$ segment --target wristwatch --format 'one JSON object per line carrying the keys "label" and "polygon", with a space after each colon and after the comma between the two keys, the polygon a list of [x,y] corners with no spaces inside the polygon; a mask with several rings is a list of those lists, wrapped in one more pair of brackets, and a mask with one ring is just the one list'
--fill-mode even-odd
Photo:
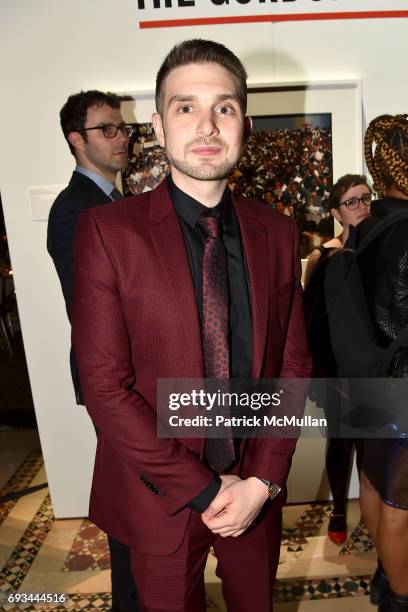
{"label": "wristwatch", "polygon": [[257,478],[267,486],[268,490],[269,497],[271,500],[275,498],[280,494],[282,490],[280,486],[269,481],[265,479],[257,477]]}

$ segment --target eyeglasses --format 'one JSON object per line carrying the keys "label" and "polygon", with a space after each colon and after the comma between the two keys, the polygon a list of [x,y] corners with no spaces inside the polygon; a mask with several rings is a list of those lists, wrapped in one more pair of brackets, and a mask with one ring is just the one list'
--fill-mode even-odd
{"label": "eyeglasses", "polygon": [[133,135],[134,131],[134,126],[127,124],[121,124],[117,126],[113,124],[106,124],[104,125],[86,128],[83,128],[81,131],[102,130],[104,137],[109,138],[116,138],[119,129],[123,135],[129,138]]}
{"label": "eyeglasses", "polygon": [[365,206],[369,206],[373,200],[375,196],[371,193],[367,193],[360,197],[361,198],[354,197],[347,200],[343,202],[340,202],[339,206],[344,205],[349,209],[347,210],[355,210],[358,206],[361,201]]}

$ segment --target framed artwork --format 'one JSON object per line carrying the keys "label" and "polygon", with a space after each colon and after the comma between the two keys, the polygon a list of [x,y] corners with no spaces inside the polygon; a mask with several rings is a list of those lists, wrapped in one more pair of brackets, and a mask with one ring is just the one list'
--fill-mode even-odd
{"label": "framed artwork", "polygon": [[[321,82],[323,83],[256,85],[249,87],[248,114],[253,118],[253,131],[245,146],[241,157],[229,179],[230,186],[233,191],[259,200],[294,219],[299,226],[301,241],[301,257],[305,259],[310,251],[333,236],[333,223],[327,204],[330,187],[339,177],[347,173],[362,173],[362,121],[361,90],[360,81]],[[123,184],[126,194],[139,193],[154,188],[169,173],[169,165],[164,150],[158,146],[150,120],[154,107],[154,98],[151,92],[127,95],[121,104],[125,120],[135,125],[135,133],[130,144],[131,151],[129,166],[123,174]]]}

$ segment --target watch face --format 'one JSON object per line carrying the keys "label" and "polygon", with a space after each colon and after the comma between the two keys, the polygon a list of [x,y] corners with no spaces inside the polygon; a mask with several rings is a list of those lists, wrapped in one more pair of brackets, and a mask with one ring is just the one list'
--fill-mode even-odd
{"label": "watch face", "polygon": [[273,483],[265,479],[261,478],[259,478],[268,488],[268,492],[270,500],[271,499],[273,499],[279,495],[281,491],[282,490],[280,486]]}
{"label": "watch face", "polygon": [[269,495],[271,499],[273,499],[281,492],[281,488],[278,485],[274,484],[271,483],[268,488],[269,490]]}

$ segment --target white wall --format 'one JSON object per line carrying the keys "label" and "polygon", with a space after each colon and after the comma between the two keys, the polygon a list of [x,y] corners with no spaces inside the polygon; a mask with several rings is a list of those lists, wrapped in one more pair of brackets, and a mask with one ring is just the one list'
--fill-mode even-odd
{"label": "white wall", "polygon": [[408,48],[408,20],[332,21],[197,27],[165,30],[137,30],[136,0],[2,0],[0,10],[1,121],[0,142],[0,185],[15,277],[19,309],[36,412],[56,516],[85,516],[93,461],[94,435],[88,416],[75,404],[68,368],[69,329],[57,276],[45,248],[47,223],[32,221],[26,190],[28,186],[67,183],[74,163],[60,131],[58,112],[70,93],[94,88],[121,92],[152,89],[156,72],[164,55],[175,41],[195,36],[211,38],[229,46],[245,63],[252,83],[362,78],[364,112],[367,122],[378,114],[407,112],[408,88],[405,66]]}

